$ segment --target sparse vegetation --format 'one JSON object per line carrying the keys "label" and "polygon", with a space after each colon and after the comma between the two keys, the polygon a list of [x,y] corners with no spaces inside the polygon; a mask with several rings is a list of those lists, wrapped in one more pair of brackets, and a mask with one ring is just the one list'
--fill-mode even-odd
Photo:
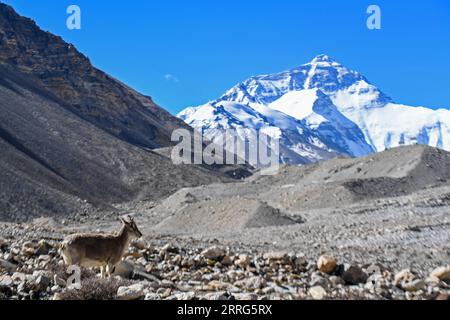
{"label": "sparse vegetation", "polygon": [[118,278],[101,279],[97,277],[91,277],[81,282],[82,284],[81,289],[65,289],[56,297],[60,300],[113,300],[117,298],[117,292],[119,287],[123,286],[127,286],[131,284],[130,281]]}

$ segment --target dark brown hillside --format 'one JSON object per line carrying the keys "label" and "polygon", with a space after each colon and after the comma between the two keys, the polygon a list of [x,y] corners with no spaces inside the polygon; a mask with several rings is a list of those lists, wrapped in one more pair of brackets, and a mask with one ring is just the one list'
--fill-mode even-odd
{"label": "dark brown hillside", "polygon": [[170,137],[174,128],[187,127],[183,122],[155,104],[150,97],[142,95],[103,72],[93,67],[88,58],[82,54],[72,45],[65,42],[62,38],[41,30],[34,21],[19,15],[10,7],[0,3],[0,61],[16,68],[21,72],[39,79],[43,87],[65,101],[70,110],[89,122],[123,140],[136,145],[149,148],[155,148],[171,146]]}
{"label": "dark brown hillside", "polygon": [[152,201],[165,197],[184,187],[229,181],[225,174],[213,168],[174,166],[170,158],[149,150],[155,148],[171,146],[170,138],[172,130],[186,125],[153,103],[151,99],[140,94],[92,66],[87,58],[60,38],[39,29],[32,20],[18,16],[10,6],[0,5],[0,220],[21,221],[43,216],[64,217],[112,209],[114,205],[143,200]]}

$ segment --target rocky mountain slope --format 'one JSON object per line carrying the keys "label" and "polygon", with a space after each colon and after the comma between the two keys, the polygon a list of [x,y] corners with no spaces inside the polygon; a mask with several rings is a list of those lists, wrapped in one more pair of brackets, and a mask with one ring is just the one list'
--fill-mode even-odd
{"label": "rocky mountain slope", "polygon": [[140,94],[92,65],[87,57],[82,54],[72,45],[66,42],[61,38],[39,28],[34,21],[19,15],[10,7],[4,4],[0,4],[0,61],[13,67],[17,70],[38,79],[43,87],[54,94],[67,103],[65,107],[80,117],[112,135],[125,141],[142,147],[153,148],[165,147],[171,145],[170,139],[172,131],[177,128],[188,128],[185,124],[154,103],[151,98]]}
{"label": "rocky mountain slope", "polygon": [[25,229],[18,225],[1,225],[0,235],[9,237],[0,239],[0,299],[21,300],[227,300],[388,300],[450,300],[450,266],[439,266],[429,269],[399,269],[382,261],[359,263],[348,261],[348,257],[338,258],[332,255],[308,256],[300,252],[272,251],[260,251],[248,246],[228,248],[215,244],[200,243],[191,239],[180,239],[173,243],[174,238],[152,237],[133,242],[125,253],[125,259],[115,268],[114,277],[107,279],[100,279],[93,270],[82,270],[81,288],[67,286],[68,275],[60,265],[61,259],[57,253],[58,243],[38,238],[47,233],[63,235],[64,231],[53,228],[30,226]]}
{"label": "rocky mountain slope", "polygon": [[[426,190],[432,195],[432,190],[437,190],[436,197],[450,186],[450,153],[429,147],[421,146],[412,146],[393,149],[364,158],[350,159],[337,158],[318,164],[300,167],[288,166],[283,167],[278,174],[271,176],[253,176],[242,182],[231,185],[215,184],[207,187],[185,188],[166,199],[154,210],[161,221],[157,228],[172,232],[200,233],[204,232],[213,233],[219,224],[221,231],[228,230],[232,231],[252,229],[252,224],[240,223],[250,219],[255,226],[263,227],[302,224],[304,215],[312,216],[317,211],[331,212],[389,201],[398,197],[409,197],[413,198]],[[196,227],[188,228],[193,220]],[[444,192],[443,200],[448,201]]]}
{"label": "rocky mountain slope", "polygon": [[145,237],[132,243],[115,272],[117,278],[102,280],[91,270],[83,271],[81,291],[66,286],[67,276],[61,266],[61,257],[57,252],[58,240],[68,234],[89,230],[116,231],[120,223],[107,217],[95,222],[66,225],[44,218],[31,224],[0,223],[0,299],[88,299],[205,300],[330,299],[416,300],[431,299],[448,300],[450,292],[450,268],[448,264],[450,253],[450,176],[447,169],[450,164],[450,153],[430,147],[411,146],[394,149],[364,158],[354,159],[334,159],[323,163],[303,166],[285,166],[276,176],[254,176],[244,181],[227,185],[221,184],[182,189],[152,208],[139,207],[134,217]]}
{"label": "rocky mountain slope", "polygon": [[43,216],[54,216],[64,219],[75,216],[94,214],[98,211],[117,211],[115,205],[135,201],[152,201],[169,195],[180,188],[230,180],[215,168],[174,166],[169,158],[149,150],[149,148],[171,146],[170,137],[172,128],[186,128],[185,124],[154,104],[150,100],[94,68],[85,57],[61,39],[41,30],[30,20],[19,16],[8,6],[0,4],[0,174],[0,220],[28,220]]}
{"label": "rocky mountain slope", "polygon": [[[281,73],[251,77],[227,91],[222,97],[203,106],[188,108],[177,115],[192,126],[204,132],[212,140],[221,130],[232,128],[242,132],[246,128],[262,130],[275,137],[280,137],[280,144],[294,154],[301,156],[307,155],[308,161],[313,162],[326,159],[331,154],[323,155],[324,151],[357,157],[403,145],[422,144],[450,150],[450,110],[433,110],[421,107],[416,108],[398,104],[372,84],[361,74],[347,68],[326,55],[320,55],[307,64]],[[283,163],[303,163],[282,149],[281,159]],[[300,132],[300,137],[294,136],[288,140],[284,137],[291,131]],[[277,122],[265,115],[269,113],[277,112]]]}
{"label": "rocky mountain slope", "polygon": [[272,176],[253,176],[244,181],[225,186],[221,184],[182,189],[151,210],[143,210],[139,220],[145,233],[154,237],[161,235],[168,239],[179,238],[184,242],[220,245],[238,251],[256,250],[260,252],[277,251],[294,254],[301,253],[311,257],[327,254],[349,262],[357,262],[361,265],[380,264],[400,271],[405,268],[427,274],[437,267],[448,264],[450,251],[450,217],[448,213],[450,206],[450,153],[426,146],[411,146],[396,148],[367,157],[355,159],[336,158],[322,163],[303,166],[286,166],[281,168],[279,174]]}

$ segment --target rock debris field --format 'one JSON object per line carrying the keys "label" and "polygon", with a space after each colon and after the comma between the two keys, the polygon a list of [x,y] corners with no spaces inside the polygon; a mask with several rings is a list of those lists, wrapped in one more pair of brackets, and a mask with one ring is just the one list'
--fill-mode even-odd
{"label": "rock debris field", "polygon": [[273,176],[256,175],[240,182],[215,184],[182,189],[168,197],[151,203],[144,201],[117,206],[117,213],[132,212],[144,237],[132,243],[113,277],[106,280],[100,279],[97,270],[81,270],[81,290],[67,284],[68,275],[58,252],[58,244],[66,235],[82,231],[114,232],[120,225],[112,213],[90,220],[89,216],[74,217],[65,221],[43,218],[27,223],[3,223],[0,228],[0,299],[180,299],[319,299],[448,299],[450,290],[450,158],[449,153],[428,147],[414,146],[394,149],[362,159],[336,159],[316,165],[300,167],[282,167],[279,173]]}

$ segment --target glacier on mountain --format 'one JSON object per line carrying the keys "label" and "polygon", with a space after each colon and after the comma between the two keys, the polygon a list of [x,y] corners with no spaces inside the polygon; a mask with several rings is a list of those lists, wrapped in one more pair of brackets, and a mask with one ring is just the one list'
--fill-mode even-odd
{"label": "glacier on mountain", "polygon": [[361,74],[347,68],[326,55],[320,55],[308,63],[288,71],[274,74],[251,77],[227,91],[223,96],[202,106],[188,108],[177,115],[191,126],[203,132],[205,136],[212,140],[224,129],[235,129],[242,132],[247,128],[261,130],[280,139],[280,157],[282,162],[303,164],[331,158],[337,155],[352,156],[361,156],[403,145],[424,144],[450,151],[450,110],[443,109],[435,110],[422,107],[414,107],[398,104],[372,84]]}

